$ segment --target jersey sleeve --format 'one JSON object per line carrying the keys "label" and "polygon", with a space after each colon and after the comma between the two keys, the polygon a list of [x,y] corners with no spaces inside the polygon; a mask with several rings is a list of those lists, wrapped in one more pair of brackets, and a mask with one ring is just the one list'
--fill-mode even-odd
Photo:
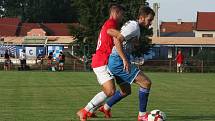
{"label": "jersey sleeve", "polygon": [[117,25],[115,21],[111,20],[109,22],[108,20],[107,27],[109,29],[116,29],[117,27]]}
{"label": "jersey sleeve", "polygon": [[136,37],[138,32],[138,28],[135,26],[137,25],[131,22],[126,22],[128,23],[124,23],[126,24],[122,26],[124,27],[121,28],[121,33],[125,39],[125,40],[129,40],[134,37]]}

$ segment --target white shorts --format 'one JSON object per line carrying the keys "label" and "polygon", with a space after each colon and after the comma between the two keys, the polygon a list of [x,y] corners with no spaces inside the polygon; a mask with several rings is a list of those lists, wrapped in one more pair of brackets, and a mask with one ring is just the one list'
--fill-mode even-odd
{"label": "white shorts", "polygon": [[110,80],[114,79],[114,77],[110,71],[109,70],[107,65],[99,67],[96,68],[93,68],[93,70],[95,73],[97,77],[97,79],[100,85],[102,85],[106,82]]}
{"label": "white shorts", "polygon": [[63,66],[64,64],[65,63],[61,62],[60,61],[59,66]]}
{"label": "white shorts", "polygon": [[182,64],[178,63],[177,62],[177,67],[182,67]]}

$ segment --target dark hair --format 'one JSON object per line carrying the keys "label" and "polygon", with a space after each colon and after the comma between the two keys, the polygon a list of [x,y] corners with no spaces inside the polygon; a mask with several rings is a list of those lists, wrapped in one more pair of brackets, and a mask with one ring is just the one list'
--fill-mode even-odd
{"label": "dark hair", "polygon": [[153,16],[155,16],[155,14],[154,10],[147,6],[141,6],[139,10],[138,16],[147,16],[151,14]]}
{"label": "dark hair", "polygon": [[121,11],[125,11],[126,10],[124,5],[115,3],[111,3],[109,6],[109,11],[110,13],[112,9],[113,10],[117,9]]}

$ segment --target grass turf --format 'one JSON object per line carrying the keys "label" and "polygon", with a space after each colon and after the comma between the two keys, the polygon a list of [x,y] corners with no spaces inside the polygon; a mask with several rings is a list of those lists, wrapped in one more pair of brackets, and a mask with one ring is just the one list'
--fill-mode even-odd
{"label": "grass turf", "polygon": [[[78,121],[75,114],[79,109],[87,104],[87,103],[100,89],[95,76],[92,72],[18,72],[5,72],[1,71],[0,86],[0,121],[74,121]],[[159,109],[165,112],[169,121],[215,121],[215,102],[214,104],[215,96],[215,75],[211,74],[185,73],[186,74],[164,73],[146,73],[153,81],[148,107],[148,110]],[[134,83],[132,86],[132,94],[113,107],[112,111],[113,115],[113,119],[108,119],[108,121],[137,121],[138,105],[138,87]],[[89,119],[89,121],[102,121],[106,120],[101,113],[98,113],[99,118],[93,119]]]}

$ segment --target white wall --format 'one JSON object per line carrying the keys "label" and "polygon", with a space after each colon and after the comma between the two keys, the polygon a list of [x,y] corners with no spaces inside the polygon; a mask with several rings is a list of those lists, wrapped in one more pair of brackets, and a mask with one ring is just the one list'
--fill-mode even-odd
{"label": "white wall", "polygon": [[202,34],[213,34],[214,39],[215,37],[215,31],[194,31],[195,33],[195,37],[202,37]]}

